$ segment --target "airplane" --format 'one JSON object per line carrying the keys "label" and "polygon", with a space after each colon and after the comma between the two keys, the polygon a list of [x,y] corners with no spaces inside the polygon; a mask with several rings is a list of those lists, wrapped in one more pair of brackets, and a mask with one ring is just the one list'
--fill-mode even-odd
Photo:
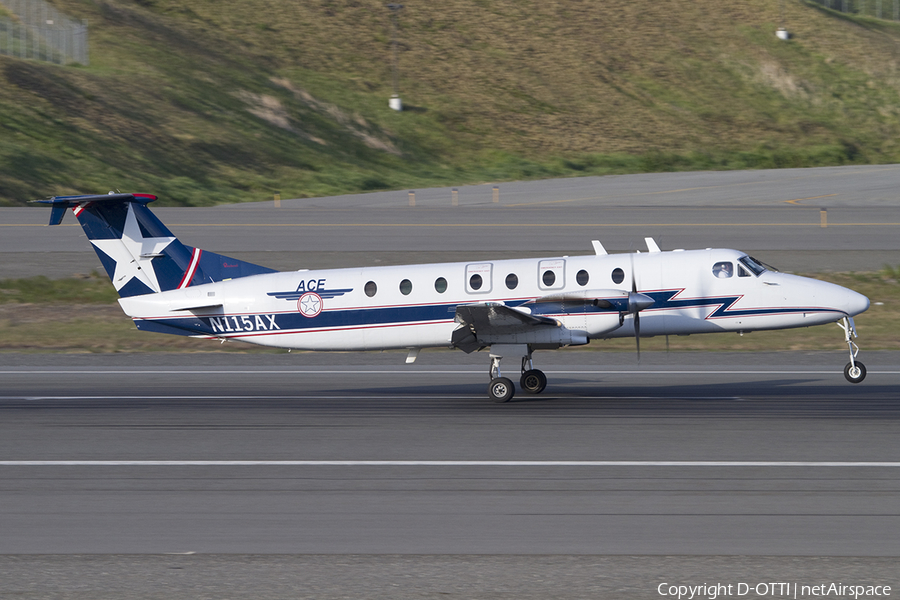
{"label": "airplane", "polygon": [[519,387],[527,393],[540,394],[548,384],[545,374],[534,366],[533,351],[589,344],[590,340],[635,337],[639,359],[641,337],[798,328],[836,322],[843,330],[851,358],[843,371],[848,382],[859,383],[866,377],[866,367],[857,359],[855,317],[869,308],[869,298],[845,287],[777,271],[741,251],[729,249],[661,250],[652,238],[645,238],[647,253],[608,254],[600,242],[592,239],[593,255],[281,272],[182,244],[148,208],[155,195],[110,192],[104,195],[56,196],[35,202],[51,205],[50,225],[59,225],[70,207],[120,295],[119,304],[140,330],[218,340],[237,340],[270,347],[318,351],[408,350],[407,363],[414,362],[422,348],[455,348],[467,353],[487,349],[490,359],[488,397],[495,402],[508,402],[515,395],[515,383],[500,372],[503,357],[521,360]]}

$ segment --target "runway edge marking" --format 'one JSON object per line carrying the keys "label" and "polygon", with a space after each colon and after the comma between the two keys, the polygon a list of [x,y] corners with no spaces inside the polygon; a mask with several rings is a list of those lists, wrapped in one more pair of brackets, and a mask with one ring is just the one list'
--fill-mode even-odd
{"label": "runway edge marking", "polygon": [[900,468],[900,462],[882,461],[634,461],[624,460],[614,461],[518,460],[461,461],[445,460],[233,460],[84,460],[54,460],[42,461],[0,461],[0,466],[188,466],[465,466],[508,467],[513,466],[632,467],[836,467],[861,467]]}

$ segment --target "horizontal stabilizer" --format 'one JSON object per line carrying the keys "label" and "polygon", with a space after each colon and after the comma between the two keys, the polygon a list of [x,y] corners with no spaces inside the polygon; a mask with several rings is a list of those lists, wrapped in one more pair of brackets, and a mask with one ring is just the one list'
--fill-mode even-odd
{"label": "horizontal stabilizer", "polygon": [[48,204],[52,205],[51,215],[49,225],[58,225],[62,222],[66,209],[73,208],[91,203],[110,203],[135,202],[146,204],[157,199],[156,195],[144,194],[120,193],[111,193],[107,194],[64,196],[57,196],[47,199],[35,200],[31,203]]}

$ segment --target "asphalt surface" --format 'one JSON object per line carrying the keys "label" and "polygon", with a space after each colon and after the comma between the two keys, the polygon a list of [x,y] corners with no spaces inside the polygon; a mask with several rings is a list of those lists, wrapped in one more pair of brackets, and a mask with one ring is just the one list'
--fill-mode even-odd
{"label": "asphalt surface", "polygon": [[[501,405],[486,401],[484,356],[426,351],[414,366],[403,365],[403,353],[357,354],[0,355],[0,596],[22,598],[537,598],[662,598],[658,586],[746,583],[898,585],[900,453],[896,443],[900,352],[864,353],[870,376],[855,387],[842,379],[843,352],[762,354],[646,353],[640,365],[626,353],[550,352],[535,355],[551,379],[546,393]],[[724,597],[781,597],[765,588],[738,596],[736,587]]]}
{"label": "asphalt surface", "polygon": [[[599,239],[612,253],[644,249],[643,237],[653,236],[663,249],[719,247],[738,248],[787,271],[878,270],[885,264],[900,265],[900,204],[897,197],[899,165],[881,165],[779,170],[652,174],[578,178],[498,184],[498,203],[493,202],[493,184],[458,188],[458,206],[451,206],[451,188],[416,190],[416,207],[409,207],[409,190],[323,198],[282,200],[278,209],[272,201],[196,209],[164,208],[155,211],[184,243],[284,270],[591,253],[590,239]],[[24,208],[0,208],[0,278],[34,276],[64,277],[101,268],[100,264],[71,215],[60,227],[47,228],[48,209],[35,206]]]}
{"label": "asphalt surface", "polygon": [[[666,600],[671,586],[732,585],[731,594],[724,593],[717,598],[793,598],[793,594],[763,593],[769,583],[780,582],[801,587],[836,584],[893,585],[891,595],[896,595],[896,558],[859,558],[635,556],[505,556],[474,555],[436,556],[382,555],[197,555],[136,556],[70,555],[42,556],[0,556],[0,580],[9,597],[30,600],[54,598],[96,600],[189,598],[194,599],[242,599],[255,600],[273,598],[323,600],[339,599],[430,600],[453,598],[519,600],[589,599],[620,600],[649,599]],[[738,596],[741,582],[753,591]],[[817,597],[798,594],[798,598]],[[671,598],[677,598],[677,586]],[[711,598],[707,594],[693,598]]]}
{"label": "asphalt surface", "polygon": [[[539,353],[538,360],[551,379],[546,393],[499,406],[486,401],[487,357],[445,352],[423,353],[416,365],[404,366],[402,354],[180,355],[0,355],[0,520],[0,595],[24,598],[432,598],[661,598],[657,585],[783,581],[814,585],[833,581],[900,586],[895,567],[900,545],[898,418],[900,414],[900,354],[862,352],[870,374],[863,384],[852,386],[841,377],[845,353],[718,354],[646,353],[640,366],[631,355],[596,352]],[[736,247],[789,271],[872,270],[900,262],[900,210],[895,195],[899,165],[798,170],[640,175],[499,184],[497,204],[491,184],[458,188],[459,207],[450,206],[450,189],[416,191],[416,207],[409,207],[407,191],[196,209],[157,209],[160,216],[185,243],[283,269],[590,253],[590,239],[600,239],[612,253],[643,248],[643,236],[654,236],[663,248]],[[83,273],[100,266],[71,216],[62,227],[47,228],[45,208],[0,209],[0,278]]]}
{"label": "asphalt surface", "polygon": [[[111,554],[188,552],[276,554],[757,555],[893,556],[900,554],[898,501],[900,451],[895,442],[900,413],[898,353],[869,353],[869,379],[856,387],[842,380],[842,353],[766,355],[648,354],[639,367],[630,356],[597,352],[546,353],[539,358],[551,381],[546,393],[497,406],[486,399],[486,363],[459,353],[426,353],[415,366],[402,365],[403,354],[192,355],[53,358],[5,355],[0,406],[0,530],[0,554],[92,553]],[[347,464],[315,464],[307,461],[351,461]]]}

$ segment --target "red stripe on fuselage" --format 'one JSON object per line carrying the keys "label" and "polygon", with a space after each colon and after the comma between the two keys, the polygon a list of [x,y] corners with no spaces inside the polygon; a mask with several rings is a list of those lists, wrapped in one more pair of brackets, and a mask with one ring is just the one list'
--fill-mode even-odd
{"label": "red stripe on fuselage", "polygon": [[198,248],[194,248],[192,256],[191,262],[182,279],[178,286],[178,289],[182,289],[189,286],[194,275],[202,252],[202,250]]}

